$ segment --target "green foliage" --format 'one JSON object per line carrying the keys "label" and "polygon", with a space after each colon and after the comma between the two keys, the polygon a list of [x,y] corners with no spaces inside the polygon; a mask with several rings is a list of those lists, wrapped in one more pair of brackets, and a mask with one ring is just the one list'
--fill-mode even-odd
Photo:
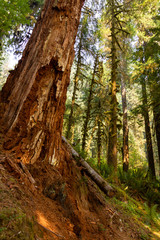
{"label": "green foliage", "polygon": [[103,177],[109,180],[109,182],[112,182],[113,178],[112,180],[112,175],[111,175],[113,172],[113,168],[112,167],[107,165],[106,160],[102,160],[100,166],[97,165],[97,169],[98,168],[100,172]]}
{"label": "green foliage", "polygon": [[116,209],[124,214],[128,217],[134,219],[134,222],[140,227],[136,230],[141,234],[141,239],[143,239],[160,239],[155,236],[152,238],[151,234],[149,234],[149,235],[139,229],[143,227],[150,229],[151,232],[156,231],[154,232],[159,232],[160,226],[160,216],[159,211],[156,204],[149,205],[147,202],[144,202],[140,200],[135,200],[135,193],[132,197],[131,194],[127,193],[126,189],[122,190],[122,189],[123,188],[115,186],[117,192],[116,195],[112,200],[112,204],[113,203]]}
{"label": "green foliage", "polygon": [[155,224],[160,230],[159,222],[160,218],[160,215],[157,211],[158,206],[157,204],[149,206],[147,203],[144,203],[144,208],[147,214],[146,219],[146,223],[147,225],[151,225]]}
{"label": "green foliage", "polygon": [[133,194],[135,194],[135,196],[139,196],[143,200],[148,202],[148,204],[160,204],[160,191],[159,193],[160,187],[160,182],[157,180],[152,180],[146,176],[148,176],[146,169],[141,168],[131,169],[130,168],[128,172],[123,172],[122,168],[119,168],[118,171],[118,176],[121,183],[124,184],[124,188],[126,188],[128,193]]}
{"label": "green foliage", "polygon": [[29,14],[31,11],[29,5],[29,0],[24,1],[18,0],[0,0],[0,40],[5,34],[5,36],[9,34],[10,30],[15,28],[16,27],[20,24],[24,24],[29,23]]}

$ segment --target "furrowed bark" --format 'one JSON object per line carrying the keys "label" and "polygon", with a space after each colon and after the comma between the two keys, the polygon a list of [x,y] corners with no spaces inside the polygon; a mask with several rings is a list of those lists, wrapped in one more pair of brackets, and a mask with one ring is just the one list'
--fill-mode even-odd
{"label": "furrowed bark", "polygon": [[63,120],[63,116],[65,108],[66,93],[69,82],[70,71],[74,56],[74,43],[79,23],[81,8],[83,4],[84,0],[66,0],[62,1],[50,0],[46,0],[40,17],[36,25],[32,35],[15,70],[9,75],[7,82],[3,88],[0,101],[3,111],[1,109],[1,117],[0,122],[3,127],[3,132],[6,136],[4,143],[4,149],[12,151],[17,157],[25,163],[33,163],[38,159],[48,161],[51,163],[60,158],[59,152],[61,147],[61,136]]}
{"label": "furrowed bark", "polygon": [[82,166],[84,171],[97,185],[107,196],[112,197],[114,195],[115,191],[99,174],[82,158],[79,155],[71,146],[63,136],[62,138],[62,142],[65,143],[66,146],[68,151],[69,151],[73,158],[75,160]]}

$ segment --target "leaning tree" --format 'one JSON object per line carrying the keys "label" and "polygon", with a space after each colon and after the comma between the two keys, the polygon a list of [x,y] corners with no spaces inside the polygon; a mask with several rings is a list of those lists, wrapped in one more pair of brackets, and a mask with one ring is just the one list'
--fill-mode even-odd
{"label": "leaning tree", "polygon": [[33,163],[38,160],[42,160],[52,163],[59,160],[61,155],[61,136],[67,88],[69,81],[70,71],[74,56],[74,43],[79,23],[81,8],[83,4],[84,0],[65,0],[61,1],[51,0],[46,0],[43,9],[27,45],[19,62],[15,70],[11,71],[6,83],[3,88],[0,94],[0,112],[1,134],[4,142],[3,148],[13,153],[16,158],[25,163]]}

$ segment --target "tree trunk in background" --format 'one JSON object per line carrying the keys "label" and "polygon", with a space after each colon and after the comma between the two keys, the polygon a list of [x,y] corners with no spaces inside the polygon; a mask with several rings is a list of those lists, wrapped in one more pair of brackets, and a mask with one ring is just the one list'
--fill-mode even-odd
{"label": "tree trunk in background", "polygon": [[[91,144],[95,130],[96,130],[96,123],[95,125],[92,129],[92,131],[89,139],[87,145],[86,151],[89,152]],[[97,123],[97,120],[96,121]]]}
{"label": "tree trunk in background", "polygon": [[[97,153],[98,165],[100,168],[101,162],[101,157],[102,145],[102,141],[101,126],[101,119],[99,115],[98,119],[98,123],[97,126],[98,124],[97,135]],[[101,101],[99,98],[98,105],[98,111],[101,112]]]}
{"label": "tree trunk in background", "polygon": [[3,127],[3,131],[6,135],[4,143],[4,149],[9,150],[15,154],[17,158],[22,160],[25,163],[33,163],[38,159],[52,163],[60,159],[61,139],[63,116],[65,108],[66,93],[69,82],[70,71],[74,56],[74,43],[79,23],[81,8],[83,4],[84,0],[80,0],[76,1],[72,0],[57,1],[53,0],[46,0],[40,17],[34,29],[31,37],[15,70],[11,72],[1,93],[1,124]]}
{"label": "tree trunk in background", "polygon": [[71,108],[68,121],[68,125],[66,134],[66,138],[69,139],[71,136],[70,137],[71,133],[71,129],[73,122],[73,116],[75,101],[76,97],[76,93],[79,77],[81,62],[81,58],[82,42],[82,31],[81,29],[81,34],[79,46],[78,55],[78,59],[76,73],[74,79],[74,85],[72,99]]}
{"label": "tree trunk in background", "polygon": [[123,59],[121,61],[121,91],[122,99],[123,117],[123,155],[123,171],[127,172],[129,167],[129,152],[128,139],[128,135],[129,131],[128,126],[127,107],[126,91],[125,78],[126,78],[125,75],[126,70],[125,55],[124,57],[122,53]]}
{"label": "tree trunk in background", "polygon": [[[158,78],[157,80],[155,76],[154,83],[152,79],[153,84],[150,85],[150,91],[152,102],[153,108],[153,112],[155,128],[157,144],[158,151],[159,163],[159,168],[160,166],[160,108],[159,99],[159,95],[157,90],[159,89]],[[160,172],[159,173],[160,175]]]}
{"label": "tree trunk in background", "polygon": [[117,101],[116,94],[117,86],[116,88],[117,72],[116,46],[116,42],[115,15],[115,4],[114,0],[112,0],[111,4],[112,6],[112,20],[111,35],[112,39],[111,46],[111,56],[112,62],[111,69],[111,116],[109,133],[108,152],[108,164],[111,168],[112,166],[114,170],[117,171]]}
{"label": "tree trunk in background", "polygon": [[94,67],[91,83],[89,91],[89,97],[88,95],[87,105],[86,114],[83,127],[82,143],[82,149],[84,152],[86,144],[86,139],[88,131],[88,123],[90,118],[91,104],[93,92],[93,87],[94,85],[96,72],[97,68],[98,60],[98,56],[96,56]]}
{"label": "tree trunk in background", "polygon": [[145,124],[146,141],[147,147],[147,155],[148,159],[149,173],[152,176],[150,177],[154,177],[156,176],[155,171],[154,157],[153,152],[152,142],[150,126],[149,115],[147,99],[146,84],[145,77],[142,77],[141,81],[142,89],[142,93],[143,109],[143,113]]}
{"label": "tree trunk in background", "polygon": [[101,161],[101,150],[102,146],[101,139],[101,124],[100,120],[98,120],[98,124],[97,139],[97,145],[98,153],[97,151],[98,159],[98,164],[100,167]]}
{"label": "tree trunk in background", "polygon": [[128,139],[128,135],[129,131],[128,126],[127,109],[126,91],[125,83],[123,77],[121,79],[121,85],[122,99],[123,115],[123,169],[126,173],[128,171],[129,165],[129,152]]}
{"label": "tree trunk in background", "polygon": [[155,106],[154,108],[153,106],[154,121],[155,123],[156,136],[157,142],[158,151],[159,163],[159,167],[160,165],[160,111],[159,113],[160,106],[157,107],[158,108],[157,110]]}

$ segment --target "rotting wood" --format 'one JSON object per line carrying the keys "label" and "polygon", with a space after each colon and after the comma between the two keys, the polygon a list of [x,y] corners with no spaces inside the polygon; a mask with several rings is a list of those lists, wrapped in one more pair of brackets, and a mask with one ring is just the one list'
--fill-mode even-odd
{"label": "rotting wood", "polygon": [[76,0],[66,0],[60,1],[50,0],[46,0],[42,11],[24,51],[22,57],[17,66],[9,75],[7,81],[0,94],[0,121],[3,143],[3,149],[13,154],[18,161],[27,164],[34,164],[37,160],[52,163],[52,160],[60,161],[61,151],[61,139],[67,89],[70,78],[70,72],[74,57],[74,45],[80,20],[81,8],[85,0],[74,1]]}
{"label": "rotting wood", "polygon": [[35,180],[34,180],[26,166],[21,162],[20,163],[20,164],[23,170],[28,177],[31,183],[34,184],[36,183]]}
{"label": "rotting wood", "polygon": [[80,157],[80,156],[72,147],[67,141],[65,137],[62,136],[62,142],[66,144],[67,148],[71,154],[74,160],[76,160],[83,168],[83,169],[85,172],[97,185],[107,196],[111,197],[115,194],[115,190],[98,174],[84,159]]}
{"label": "rotting wood", "polygon": [[[6,163],[10,166],[13,171],[14,169],[14,174],[18,175],[19,178],[27,184],[25,185],[28,185],[29,186],[32,193],[35,193],[37,190],[35,184],[34,186],[35,181],[29,172],[26,166],[25,167],[23,163],[23,168],[22,168],[17,164],[19,163],[15,163],[13,159],[11,159],[8,157],[6,157],[5,160],[4,164],[5,163]],[[24,170],[25,168],[25,172]]]}

